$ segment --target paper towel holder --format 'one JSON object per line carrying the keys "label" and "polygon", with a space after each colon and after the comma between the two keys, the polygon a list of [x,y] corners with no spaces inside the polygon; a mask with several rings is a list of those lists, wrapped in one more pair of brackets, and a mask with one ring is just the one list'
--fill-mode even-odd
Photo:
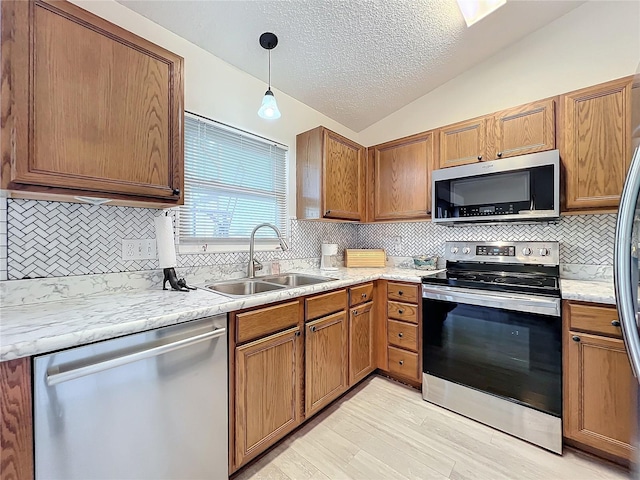
{"label": "paper towel holder", "polygon": [[[156,235],[159,247],[158,251],[160,266],[163,267],[163,290],[169,290],[166,285],[168,281],[172,290],[187,292],[190,290],[195,290],[198,288],[187,285],[184,278],[178,278],[175,269],[177,262],[175,254],[175,245],[173,239],[173,228],[170,220],[163,220],[168,218],[168,212],[165,212],[164,218],[162,215],[154,219],[156,230]],[[163,252],[164,249],[160,248],[162,243],[168,252]]]}

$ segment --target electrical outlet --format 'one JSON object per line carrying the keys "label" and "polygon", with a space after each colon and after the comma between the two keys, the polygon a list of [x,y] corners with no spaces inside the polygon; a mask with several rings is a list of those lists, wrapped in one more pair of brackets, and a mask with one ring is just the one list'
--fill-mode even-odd
{"label": "electrical outlet", "polygon": [[392,256],[398,256],[401,254],[402,244],[402,236],[393,236],[387,238],[387,242],[389,246],[388,254]]}
{"label": "electrical outlet", "polygon": [[156,243],[155,239],[123,239],[122,244],[122,260],[135,260],[156,259]]}

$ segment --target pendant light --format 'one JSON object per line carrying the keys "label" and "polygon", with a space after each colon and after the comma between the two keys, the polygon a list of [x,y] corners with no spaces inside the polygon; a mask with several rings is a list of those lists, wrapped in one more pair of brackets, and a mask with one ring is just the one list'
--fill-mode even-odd
{"label": "pendant light", "polygon": [[270,62],[271,50],[277,46],[278,40],[277,36],[270,32],[265,32],[260,37],[259,41],[261,46],[269,51],[269,79],[268,88],[263,98],[261,106],[258,111],[258,115],[262,118],[267,119],[278,119],[281,115],[277,105],[276,100],[270,87],[270,70],[271,66]]}

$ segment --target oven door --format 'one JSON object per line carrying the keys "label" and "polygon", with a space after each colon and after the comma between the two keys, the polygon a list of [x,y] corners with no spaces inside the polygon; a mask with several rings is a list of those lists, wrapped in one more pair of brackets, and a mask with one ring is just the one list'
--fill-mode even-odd
{"label": "oven door", "polygon": [[478,291],[467,289],[423,285],[423,369],[424,373],[509,400],[561,418],[562,403],[561,386],[561,333],[560,300],[556,298]]}

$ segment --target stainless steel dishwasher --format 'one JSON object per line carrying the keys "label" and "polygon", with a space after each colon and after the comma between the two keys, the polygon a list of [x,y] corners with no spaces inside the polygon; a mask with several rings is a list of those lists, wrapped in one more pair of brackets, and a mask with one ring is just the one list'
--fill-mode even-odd
{"label": "stainless steel dishwasher", "polygon": [[228,479],[228,386],[226,316],[216,316],[100,342],[34,358],[34,403],[36,479],[110,479],[208,479]]}

